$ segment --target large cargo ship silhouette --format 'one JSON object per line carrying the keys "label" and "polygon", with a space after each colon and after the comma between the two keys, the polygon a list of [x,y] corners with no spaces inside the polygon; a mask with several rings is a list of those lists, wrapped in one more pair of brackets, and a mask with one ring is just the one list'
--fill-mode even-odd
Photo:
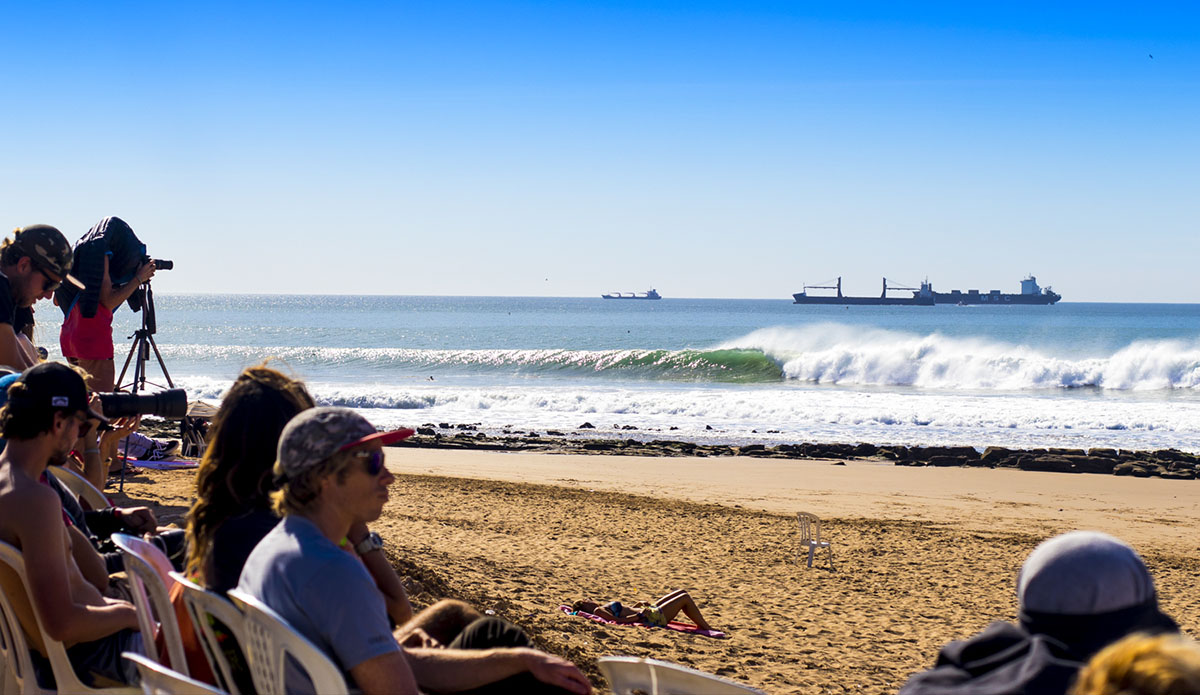
{"label": "large cargo ship silhouette", "polygon": [[[1062,298],[1049,287],[1040,288],[1035,277],[1031,275],[1021,281],[1021,292],[1016,294],[1006,293],[996,290],[985,293],[972,289],[965,292],[956,289],[949,292],[935,292],[927,279],[918,288],[890,285],[884,277],[882,292],[878,297],[859,297],[842,295],[840,276],[834,285],[805,285],[801,292],[793,294],[794,304],[851,305],[888,305],[931,306],[937,304],[976,305],[1052,305]],[[836,290],[836,295],[808,295],[810,289]],[[889,291],[910,291],[910,296],[889,296]]]}

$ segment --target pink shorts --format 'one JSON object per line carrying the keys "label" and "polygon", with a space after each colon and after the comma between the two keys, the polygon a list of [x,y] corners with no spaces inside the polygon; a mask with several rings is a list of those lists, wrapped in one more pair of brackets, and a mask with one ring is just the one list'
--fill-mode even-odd
{"label": "pink shorts", "polygon": [[102,304],[98,305],[95,316],[90,319],[83,317],[77,303],[62,325],[60,336],[60,345],[64,357],[87,360],[111,360],[114,356],[114,346],[112,338],[112,312]]}

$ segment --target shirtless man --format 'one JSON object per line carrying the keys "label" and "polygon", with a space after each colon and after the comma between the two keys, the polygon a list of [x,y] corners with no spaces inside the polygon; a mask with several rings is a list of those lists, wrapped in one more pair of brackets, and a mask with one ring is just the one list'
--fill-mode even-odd
{"label": "shirtless man", "polygon": [[[9,401],[0,411],[0,435],[8,442],[0,457],[0,539],[22,551],[28,580],[29,596],[21,589],[18,578],[5,566],[0,566],[0,585],[13,604],[30,643],[44,655],[46,651],[34,618],[35,611],[50,638],[63,642],[81,682],[98,687],[135,681],[136,669],[119,657],[122,651],[142,651],[135,608],[127,602],[105,598],[93,583],[89,582],[74,559],[71,543],[85,541],[70,535],[64,526],[62,505],[56,492],[40,482],[49,464],[62,464],[88,419],[104,419],[89,407],[86,386],[78,373],[64,364],[48,362],[30,368],[9,388]],[[41,672],[38,681],[47,682]]]}

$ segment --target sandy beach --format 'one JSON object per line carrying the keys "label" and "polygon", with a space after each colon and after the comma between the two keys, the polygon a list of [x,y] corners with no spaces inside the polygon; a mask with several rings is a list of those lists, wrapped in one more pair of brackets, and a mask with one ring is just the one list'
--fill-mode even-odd
{"label": "sandy beach", "polygon": [[[395,566],[413,579],[417,604],[445,596],[462,598],[522,625],[546,648],[580,663],[602,693],[606,690],[593,661],[606,653],[650,656],[729,676],[776,693],[893,693],[912,672],[930,665],[940,644],[977,631],[993,620],[1015,618],[1015,575],[1025,555],[1049,534],[1077,528],[1101,529],[1132,542],[1145,557],[1157,581],[1164,608],[1192,635],[1200,634],[1200,599],[1193,590],[1200,563],[1194,531],[1200,521],[1200,496],[1195,482],[991,469],[897,467],[889,462],[658,458],[451,451],[402,447],[388,449],[388,466],[399,475],[383,518],[376,524]],[[558,606],[579,598],[649,600],[676,588],[688,588],[711,623],[729,635],[719,640],[661,630],[600,625],[560,613]],[[125,488],[130,500],[154,503],[164,520],[180,519],[191,497],[191,472],[137,474]],[[812,570],[796,562],[795,511],[818,513],[834,549],[835,572],[822,556]]]}

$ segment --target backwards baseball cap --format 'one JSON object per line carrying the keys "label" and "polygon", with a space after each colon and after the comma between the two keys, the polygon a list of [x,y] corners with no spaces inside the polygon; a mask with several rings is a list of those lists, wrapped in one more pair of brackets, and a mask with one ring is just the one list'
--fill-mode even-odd
{"label": "backwards baseball cap", "polygon": [[7,406],[11,409],[44,408],[61,409],[73,412],[83,412],[91,419],[96,419],[104,423],[109,422],[103,415],[93,410],[89,405],[87,388],[82,376],[69,366],[56,362],[44,362],[27,369],[14,383],[24,384],[26,388],[20,393],[10,395]]}
{"label": "backwards baseball cap", "polygon": [[73,254],[71,246],[63,234],[54,226],[39,224],[17,229],[14,233],[13,245],[29,256],[35,265],[42,270],[50,272],[81,289],[86,289],[83,283],[70,274]]}
{"label": "backwards baseball cap", "polygon": [[406,428],[381,433],[363,417],[351,409],[332,407],[319,407],[303,411],[291,419],[282,431],[277,449],[276,474],[292,480],[335,454],[376,440],[385,445],[402,440],[414,434],[414,430]]}

